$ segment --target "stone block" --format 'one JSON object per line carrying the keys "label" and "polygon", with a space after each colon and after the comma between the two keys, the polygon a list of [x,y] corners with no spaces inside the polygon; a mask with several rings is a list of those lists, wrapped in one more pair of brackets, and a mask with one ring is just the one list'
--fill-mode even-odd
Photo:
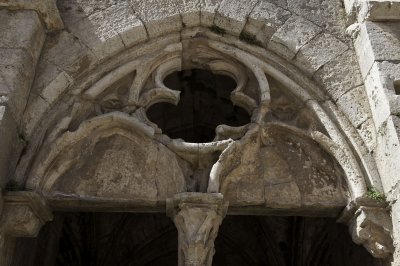
{"label": "stone block", "polygon": [[367,120],[360,125],[357,129],[358,132],[369,152],[373,151],[375,149],[376,145],[376,132],[373,120],[372,118],[368,118]]}
{"label": "stone block", "polygon": [[[10,100],[10,110],[15,118],[15,119],[19,120],[25,107],[29,91],[30,91],[31,84],[34,77],[35,70],[32,66],[34,63],[30,54],[24,49],[5,49],[0,48],[0,72],[3,95],[7,95]],[[5,91],[7,87],[7,93]]]}
{"label": "stone block", "polygon": [[389,104],[391,114],[396,115],[400,115],[400,63],[395,63],[384,61],[375,64],[379,67],[378,68],[381,82]]}
{"label": "stone block", "polygon": [[214,22],[215,25],[223,29],[228,33],[237,36],[239,36],[246,23],[247,18],[250,13],[258,1],[256,0],[250,0],[246,1],[238,0],[223,0],[220,5],[217,11]]}
{"label": "stone block", "polygon": [[350,120],[354,127],[358,127],[371,116],[370,108],[368,102],[367,96],[364,90],[364,86],[360,86],[353,89],[341,96],[337,102],[337,104],[339,107],[345,114],[349,120]]}
{"label": "stone block", "polygon": [[113,28],[120,36],[122,40],[126,47],[132,46],[147,39],[148,38],[146,30],[141,20],[135,15],[133,11],[128,4],[117,4],[119,5],[114,5],[104,10],[103,13],[106,24]]}
{"label": "stone block", "polygon": [[42,90],[40,94],[43,99],[51,105],[54,102],[62,95],[73,82],[73,78],[69,76],[66,72],[63,72],[55,78],[51,83]]}
{"label": "stone block", "polygon": [[345,13],[342,5],[342,1],[338,0],[320,0],[316,1],[304,0],[287,0],[288,4],[288,9],[294,13],[314,23],[322,28],[327,32],[332,34],[340,39],[344,39],[344,29],[346,28],[345,21]]}
{"label": "stone block", "polygon": [[265,203],[266,207],[275,208],[279,209],[280,208],[295,208],[301,206],[301,194],[299,188],[295,182],[288,182],[290,183],[285,183],[267,186],[265,188]]}
{"label": "stone block", "polygon": [[272,37],[268,45],[269,49],[278,54],[289,60],[291,60],[303,46],[316,36],[322,29],[309,21],[301,17],[297,16],[292,16],[278,29]]}
{"label": "stone block", "polygon": [[272,3],[264,1],[259,1],[248,17],[248,19],[244,29],[244,32],[248,33],[254,36],[263,43],[268,42],[272,36],[277,30],[290,16],[291,14],[290,12]]}
{"label": "stone block", "polygon": [[385,194],[391,191],[398,182],[399,178],[400,166],[399,162],[400,160],[400,144],[399,140],[400,126],[400,118],[396,116],[391,116],[382,124],[377,132],[377,146],[375,150],[374,157],[376,161],[377,166],[379,170]]}
{"label": "stone block", "polygon": [[400,20],[400,1],[396,1],[390,0],[392,1],[384,0],[369,0],[367,1],[359,1],[360,6],[359,9],[358,20],[361,21],[365,20],[376,21],[387,21]]}
{"label": "stone block", "polygon": [[19,48],[24,49],[31,54],[32,58],[35,61],[39,57],[45,37],[45,31],[36,12],[32,10],[27,10],[9,11],[4,9],[0,11],[0,48]]}
{"label": "stone block", "polygon": [[372,116],[375,124],[376,130],[379,130],[380,127],[389,116],[391,112],[389,102],[389,98],[387,93],[387,89],[385,87],[385,83],[383,82],[382,75],[387,76],[380,71],[379,63],[375,63],[369,72],[365,80],[365,86],[367,94],[367,98],[371,107]]}
{"label": "stone block", "polygon": [[121,37],[118,33],[116,28],[112,23],[113,17],[108,16],[111,11],[109,10],[107,11],[103,10],[92,14],[85,18],[72,25],[68,26],[66,25],[67,30],[76,37],[92,51],[99,60],[102,60],[111,56],[123,50],[125,46]]}
{"label": "stone block", "polygon": [[375,61],[393,61],[400,60],[400,22],[386,22],[382,23],[365,21],[360,27],[360,32],[354,44],[356,49],[362,74],[365,79],[374,62]]}
{"label": "stone block", "polygon": [[139,0],[131,0],[131,5],[134,10],[136,15],[142,20],[145,26],[150,37],[155,37],[159,36],[176,31],[180,31],[182,28],[182,21],[179,8],[179,1],[169,0],[149,0],[145,1]]}
{"label": "stone block", "polygon": [[49,107],[49,103],[46,102],[42,97],[35,95],[31,95],[27,105],[27,109],[24,113],[22,121],[22,131],[24,136],[31,136],[31,135],[41,119],[42,119],[43,115],[48,111]]}
{"label": "stone block", "polygon": [[295,64],[301,69],[310,75],[314,74],[318,69],[331,60],[337,57],[347,50],[348,50],[348,46],[336,38],[331,35],[326,33],[322,33],[317,36],[301,48],[297,54],[295,60]]}
{"label": "stone block", "polygon": [[182,22],[184,27],[190,27],[199,26],[201,23],[200,17],[201,9],[201,0],[180,0],[181,2],[180,7],[180,11],[182,18]]}
{"label": "stone block", "polygon": [[211,27],[213,24],[216,11],[218,8],[222,0],[201,0],[201,16],[200,14],[201,25],[207,27]]}
{"label": "stone block", "polygon": [[54,35],[48,36],[45,43],[42,55],[42,61],[39,66],[39,73],[37,74],[42,74],[40,65],[52,64],[65,71],[71,75],[74,76],[81,74],[87,70],[97,62],[97,58],[95,56],[77,37],[70,33],[66,31],[62,31]]}
{"label": "stone block", "polygon": [[327,93],[333,101],[337,101],[339,97],[351,89],[358,86],[362,85],[363,83],[357,59],[353,50],[349,50],[338,56],[332,59],[324,65],[314,74],[313,78],[319,83],[324,86]]}

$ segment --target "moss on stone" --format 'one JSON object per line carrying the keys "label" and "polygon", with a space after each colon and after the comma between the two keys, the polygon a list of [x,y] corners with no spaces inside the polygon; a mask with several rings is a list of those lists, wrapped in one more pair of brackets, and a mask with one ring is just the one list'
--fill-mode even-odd
{"label": "moss on stone", "polygon": [[378,191],[373,187],[368,187],[367,193],[366,196],[377,201],[381,202],[385,202],[386,200],[386,199],[385,195],[384,195]]}

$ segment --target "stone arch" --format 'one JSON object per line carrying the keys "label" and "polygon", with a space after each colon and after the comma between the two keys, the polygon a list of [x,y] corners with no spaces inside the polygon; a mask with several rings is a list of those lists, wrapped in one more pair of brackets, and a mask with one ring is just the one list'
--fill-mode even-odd
{"label": "stone arch", "polygon": [[[160,101],[149,96],[155,95],[164,101],[177,102],[177,93],[161,87],[162,91],[148,92],[149,98],[139,92],[153,72],[159,86],[165,71],[185,67],[192,38],[204,41],[211,51],[227,55],[230,59],[241,63],[255,75],[259,88],[257,116],[247,130],[255,130],[262,125],[264,116],[270,106],[270,91],[268,79],[275,79],[289,95],[301,101],[315,117],[318,131],[311,127],[301,131],[303,135],[319,144],[338,161],[345,173],[348,186],[351,192],[348,202],[366,202],[367,185],[381,190],[380,180],[372,164],[366,163],[369,158],[364,152],[369,148],[357,128],[367,120],[360,121],[346,107],[346,103],[357,100],[356,94],[337,100],[330,83],[329,69],[337,67],[342,63],[334,61],[336,57],[354,56],[351,48],[332,33],[323,32],[322,28],[310,23],[311,31],[306,30],[309,40],[302,40],[302,44],[293,44],[284,37],[284,28],[290,28],[291,23],[303,25],[311,22],[300,16],[292,14],[280,25],[266,44],[257,31],[265,30],[265,17],[252,18],[252,12],[258,9],[261,2],[253,1],[242,10],[239,17],[235,18],[230,7],[240,8],[243,3],[236,1],[228,7],[227,1],[194,2],[186,7],[184,2],[176,1],[169,7],[169,12],[164,14],[155,1],[139,1],[132,14],[130,7],[115,5],[106,6],[103,13],[93,13],[70,25],[65,20],[68,31],[61,31],[49,39],[45,49],[30,102],[25,113],[23,127],[25,137],[30,143],[18,167],[17,178],[21,184],[36,177],[30,175],[34,157],[40,152],[47,156],[41,147],[52,143],[66,132],[76,130],[81,122],[96,114],[95,99],[107,91],[108,86],[122,79],[129,79],[144,75],[136,84],[134,80],[124,111],[131,114],[141,107]],[[167,140],[163,144],[180,155],[191,152],[201,146]],[[122,29],[100,23],[123,11],[123,18],[133,23]],[[223,151],[231,142],[217,142],[212,148],[205,146],[204,150]],[[251,99],[238,96],[237,103],[249,108],[253,107]],[[331,41],[338,45],[321,49],[318,44]],[[154,56],[147,65],[142,65],[144,56],[137,60],[141,55]],[[70,44],[71,48],[59,57],[51,57]],[[268,6],[276,13],[285,11],[278,5]],[[142,110],[137,116],[144,124],[148,123]],[[351,83],[348,88],[341,88],[346,92],[360,85]],[[320,61],[319,52],[325,52],[326,60]],[[219,186],[209,188],[211,192],[219,192]],[[100,36],[93,36],[97,29],[101,32]],[[351,72],[358,76],[357,70],[351,68]],[[341,114],[348,111],[347,118]],[[212,174],[218,172],[217,166]],[[55,72],[47,76],[50,70]]]}

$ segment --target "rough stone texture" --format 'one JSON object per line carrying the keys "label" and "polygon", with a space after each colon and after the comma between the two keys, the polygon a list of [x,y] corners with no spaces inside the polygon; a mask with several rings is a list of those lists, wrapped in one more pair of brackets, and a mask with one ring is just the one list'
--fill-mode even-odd
{"label": "rough stone texture", "polygon": [[201,14],[200,18],[201,22],[201,25],[206,27],[210,27],[213,25],[216,11],[218,8],[222,0],[200,0],[201,8]]}
{"label": "rough stone texture", "polygon": [[387,120],[383,122],[377,132],[377,144],[376,151],[374,155],[377,165],[379,171],[381,175],[382,182],[384,189],[385,193],[388,193],[395,188],[395,186],[398,182],[398,174],[400,170],[400,166],[398,163],[400,156],[400,144],[399,137],[398,133],[399,133],[398,127],[400,118],[396,116],[390,116]]}
{"label": "rough stone texture", "polygon": [[341,1],[339,0],[318,0],[314,1],[306,0],[287,0],[288,4],[288,9],[294,13],[303,17],[311,21],[317,25],[323,28],[328,32],[339,38],[343,39],[344,34],[343,30],[345,26],[344,14]]}
{"label": "rough stone texture", "polygon": [[334,58],[323,66],[314,74],[313,78],[323,86],[325,87],[327,92],[331,99],[336,101],[345,93],[351,89],[356,87],[362,85],[363,81],[361,75],[358,65],[357,59],[353,50],[348,50],[341,55]]}
{"label": "rough stone texture", "polygon": [[355,45],[359,60],[360,67],[364,78],[366,77],[374,62],[375,61],[393,61],[400,60],[400,31],[399,22],[390,22],[382,23],[365,21],[367,22],[362,23],[360,27],[360,33],[355,41]]}
{"label": "rough stone texture", "polygon": [[310,22],[298,16],[292,16],[280,27],[272,37],[268,45],[268,48],[287,59],[292,59],[302,47],[317,35],[322,29]]}
{"label": "rough stone texture", "polygon": [[370,152],[374,150],[376,146],[376,132],[373,120],[372,118],[368,118],[367,120],[360,125],[357,129],[357,130],[364,142],[369,151]]}
{"label": "rough stone texture", "polygon": [[364,207],[360,207],[349,222],[349,228],[353,241],[358,244],[362,244],[375,258],[385,258],[394,252],[393,243],[391,238],[392,230],[392,226],[390,220],[389,214],[384,208]]}
{"label": "rough stone texture", "polygon": [[[99,60],[103,59],[122,50],[125,47],[122,38],[117,31],[112,25],[112,20],[118,18],[118,20],[126,18],[128,19],[134,17],[132,13],[130,17],[123,13],[130,10],[128,5],[125,5],[125,7],[118,10],[115,10],[113,6],[101,11],[96,12],[78,21],[73,21],[70,25],[66,23],[65,26],[67,30],[77,38],[91,50]],[[112,11],[117,11],[114,15]],[[118,14],[118,17],[112,17]]]}
{"label": "rough stone texture", "polygon": [[[166,0],[162,1],[116,0],[59,0],[58,4],[66,29],[48,34],[42,51],[44,31],[36,11],[0,11],[0,31],[4,37],[0,42],[0,115],[0,153],[1,187],[14,172],[11,168],[18,158],[9,154],[19,150],[18,128],[22,130],[28,144],[19,164],[16,176],[9,184],[9,190],[17,179],[19,189],[35,189],[53,201],[53,205],[75,211],[84,205],[92,210],[101,210],[103,202],[111,210],[124,211],[126,206],[144,211],[160,211],[165,205],[166,198],[185,191],[210,192],[222,192],[233,210],[238,214],[321,215],[335,216],[350,200],[356,210],[362,202],[377,203],[368,198],[367,187],[373,184],[379,193],[383,189],[396,212],[394,198],[399,185],[398,176],[400,118],[399,91],[399,22],[377,23],[360,20],[361,26],[353,25],[348,31],[356,39],[355,46],[365,82],[364,86],[348,37],[344,37],[345,23],[339,1],[274,0],[270,1]],[[214,107],[200,113],[212,119],[216,117],[211,111],[224,114],[230,101],[253,114],[249,122],[235,127],[220,126],[213,142],[187,143],[161,131],[158,124],[167,118],[181,130],[193,130],[185,125],[180,114],[173,117],[161,111],[158,120],[149,120],[149,109],[163,104],[180,102],[179,93],[166,86],[165,77],[182,68],[212,69],[215,75],[227,75],[235,80],[230,91],[221,96],[221,86],[202,76],[186,76],[176,82],[182,84],[193,78],[195,86],[210,84],[200,95],[202,100]],[[392,250],[379,247],[379,240],[390,235],[374,229],[389,221],[387,216],[381,223],[360,214],[355,221],[356,233],[355,241],[381,257],[390,255]],[[36,77],[21,125],[17,109],[23,111],[35,70]],[[236,113],[239,108],[232,106],[232,116],[224,122],[243,121]],[[182,110],[185,114],[194,113],[200,105],[195,103]],[[375,20],[383,13],[372,6],[368,13]],[[188,223],[187,228],[193,229],[201,219],[196,216]],[[371,169],[378,169],[381,180],[370,178]],[[195,244],[191,254],[204,252],[204,246]],[[345,1],[347,12],[358,12],[349,1]],[[75,136],[68,145],[63,136]],[[212,136],[216,127],[207,124]],[[386,8],[390,19],[394,10]],[[365,235],[370,228],[374,232],[372,236]],[[320,91],[310,78],[319,83]],[[399,217],[392,213],[393,223]],[[394,237],[399,234],[395,224]],[[40,65],[35,66],[40,54]]]}
{"label": "rough stone texture", "polygon": [[176,160],[171,152],[163,146],[144,139],[129,139],[118,136],[113,136],[105,139],[93,145],[88,146],[88,141],[84,141],[73,146],[67,154],[83,147],[88,147],[82,150],[78,158],[63,158],[62,160],[69,161],[78,159],[79,163],[70,169],[64,169],[65,173],[55,185],[53,193],[73,194],[85,197],[116,198],[133,199],[138,202],[154,204],[158,201],[162,201],[176,193],[183,192],[185,188],[184,178]]}
{"label": "rough stone texture", "polygon": [[351,90],[340,97],[337,103],[339,107],[346,115],[355,127],[357,127],[367,120],[371,115],[370,111],[369,106],[365,104],[367,101],[367,97],[365,91],[364,86],[360,86]]}
{"label": "rough stone texture", "polygon": [[150,37],[156,37],[168,33],[175,31],[179,31],[182,27],[182,20],[179,8],[180,8],[179,3],[181,1],[165,0],[162,1],[156,0],[143,1],[139,0],[131,0],[131,4],[134,10],[137,15],[144,23],[148,33]]}
{"label": "rough stone texture", "polygon": [[[315,73],[318,69],[326,63],[335,58],[339,56],[348,49],[347,45],[340,41],[336,38],[329,34],[323,33],[314,38],[300,49],[297,54],[294,60],[296,65],[303,69],[311,75]],[[325,56],[320,56],[323,54]]]}
{"label": "rough stone texture", "polygon": [[223,0],[219,6],[214,21],[215,25],[225,30],[226,32],[236,36],[239,36],[246,22],[248,16],[258,1],[256,0],[245,1],[245,2],[238,0]]}
{"label": "rough stone texture", "polygon": [[44,39],[44,31],[37,14],[33,11],[16,11],[0,10],[0,34],[2,37],[0,40],[0,56],[2,59],[0,63],[0,75],[8,90],[6,94],[2,88],[2,94],[7,96],[11,101],[9,107],[18,123],[25,107],[30,88],[35,72],[35,66],[39,56]]}
{"label": "rough stone texture", "polygon": [[[74,35],[66,31],[62,31],[54,35],[48,36],[44,45],[44,49],[41,60],[44,61],[39,63],[39,66],[45,67],[49,63],[56,66],[58,68],[65,71],[72,76],[77,76],[83,72],[92,65],[97,62],[95,55]],[[52,77],[51,73],[45,73],[46,78]],[[38,77],[44,76],[41,71],[37,75]]]}
{"label": "rough stone texture", "polygon": [[382,0],[372,0],[370,1],[360,1],[358,4],[360,5],[359,10],[358,17],[357,15],[359,21],[363,21],[365,19],[372,21],[383,21],[400,20],[400,1],[396,0],[392,1]]}
{"label": "rough stone texture", "polygon": [[45,23],[48,30],[59,30],[63,28],[63,22],[60,17],[56,4],[56,0],[13,0],[11,1],[3,1],[0,3],[0,7],[7,8],[13,10],[35,10],[39,15],[41,19]]}
{"label": "rough stone texture", "polygon": [[284,22],[290,17],[291,13],[287,10],[283,9],[272,3],[265,1],[259,1],[253,9],[249,15],[247,22],[243,31],[250,34],[255,36],[259,40],[263,43],[268,43],[271,37]]}
{"label": "rough stone texture", "polygon": [[200,26],[201,22],[201,5],[203,0],[182,0],[182,2],[179,9],[182,16],[182,19],[183,27],[189,27]]}

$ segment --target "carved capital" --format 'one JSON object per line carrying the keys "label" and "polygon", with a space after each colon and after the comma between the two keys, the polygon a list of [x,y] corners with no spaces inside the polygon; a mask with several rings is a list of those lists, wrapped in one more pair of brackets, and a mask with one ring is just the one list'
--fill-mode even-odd
{"label": "carved capital", "polygon": [[386,258],[392,254],[394,250],[392,236],[392,225],[390,216],[386,208],[377,206],[361,206],[357,207],[353,206],[354,207],[345,211],[339,221],[347,224],[353,241],[357,244],[362,245],[376,258]]}
{"label": "carved capital", "polygon": [[18,237],[36,237],[43,224],[52,219],[52,214],[45,202],[38,194],[31,192],[13,192],[5,195],[4,198],[4,208],[0,218],[0,238],[4,238],[5,236]]}
{"label": "carved capital", "polygon": [[219,193],[183,193],[174,196],[173,198],[167,200],[167,215],[172,218],[178,231],[178,251],[179,261],[178,265],[183,266],[211,266],[213,256],[215,252],[214,245],[214,241],[217,236],[220,224],[225,216],[229,203],[223,200],[223,195]]}

